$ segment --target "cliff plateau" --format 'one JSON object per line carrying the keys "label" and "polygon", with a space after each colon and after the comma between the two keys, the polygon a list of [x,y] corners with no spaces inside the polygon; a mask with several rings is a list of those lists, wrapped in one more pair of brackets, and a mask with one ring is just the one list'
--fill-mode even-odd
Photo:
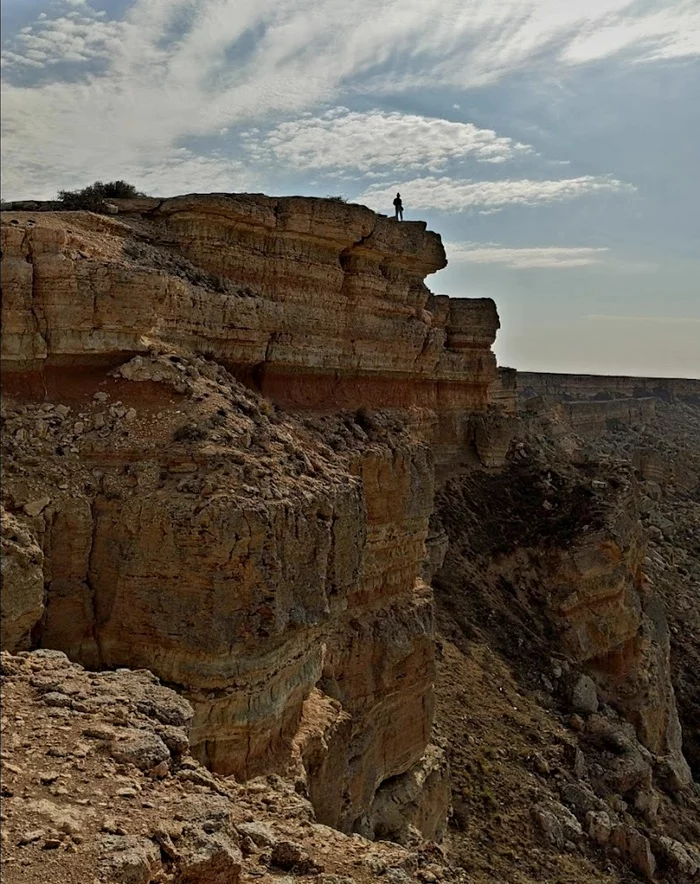
{"label": "cliff plateau", "polygon": [[[517,413],[518,377],[511,369],[498,369],[491,348],[499,323],[493,301],[432,295],[423,280],[446,263],[440,238],[417,222],[398,223],[363,208],[330,200],[215,194],[119,201],[117,216],[56,212],[2,212],[3,339],[2,640],[13,702],[27,702],[48,734],[45,705],[71,729],[105,704],[115,747],[151,731],[171,748],[161,724],[182,729],[173,749],[152,765],[117,750],[108,775],[155,778],[163,802],[187,780],[226,799],[263,792],[272,809],[310,821],[289,872],[319,875],[323,824],[355,835],[356,841],[332,840],[338,850],[369,855],[367,838],[399,841],[428,853],[401,855],[402,870],[356,863],[357,880],[484,881],[591,880],[690,880],[700,872],[693,815],[699,805],[685,757],[675,691],[683,698],[680,721],[693,723],[691,680],[672,675],[673,585],[650,579],[645,502],[653,491],[643,483],[669,475],[692,484],[692,470],[664,466],[642,448],[627,466],[602,457],[613,431],[634,433],[657,420],[660,390],[631,391],[617,378],[613,401],[581,401],[532,376]],[[216,880],[183,871],[192,848],[219,857],[231,881],[279,875],[273,840],[260,844],[232,802],[219,811],[221,843],[214,848],[195,825],[182,832],[183,850],[164,839],[145,800],[133,826],[142,882]],[[65,762],[81,783],[98,776],[99,750]],[[13,862],[34,867],[33,844],[18,831]],[[35,786],[74,806],[77,796],[39,778]],[[123,679],[124,712],[115,711],[111,675]],[[70,842],[100,881],[101,859]],[[23,728],[22,708],[13,706],[5,725]],[[178,722],[163,721],[162,704],[180,707]],[[690,642],[681,666],[690,672],[694,658]],[[522,854],[522,872],[512,860],[516,843]],[[12,803],[13,826],[24,811]]]}

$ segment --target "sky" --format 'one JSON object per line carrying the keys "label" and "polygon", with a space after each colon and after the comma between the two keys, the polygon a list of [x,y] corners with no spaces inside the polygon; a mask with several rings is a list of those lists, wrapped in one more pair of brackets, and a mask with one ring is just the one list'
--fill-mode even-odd
{"label": "sky", "polygon": [[423,220],[444,238],[449,265],[426,281],[433,292],[458,297],[493,297],[502,320],[496,350],[500,364],[528,370],[700,378],[700,0],[223,0],[2,0],[2,199],[52,199],[59,189],[79,188],[98,180],[125,179],[152,196],[199,192],[244,192],[338,196],[391,215],[393,195],[400,190],[407,220]]}

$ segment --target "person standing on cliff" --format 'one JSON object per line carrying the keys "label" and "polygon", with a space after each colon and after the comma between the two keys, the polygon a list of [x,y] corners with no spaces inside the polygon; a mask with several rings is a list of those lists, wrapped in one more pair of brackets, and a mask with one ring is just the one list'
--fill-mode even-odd
{"label": "person standing on cliff", "polygon": [[401,198],[400,193],[397,192],[396,197],[393,201],[395,212],[395,220],[403,220],[403,207]]}

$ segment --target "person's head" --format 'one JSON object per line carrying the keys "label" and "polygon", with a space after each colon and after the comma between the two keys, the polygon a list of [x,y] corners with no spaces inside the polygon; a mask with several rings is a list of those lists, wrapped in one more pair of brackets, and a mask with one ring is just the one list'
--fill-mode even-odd
{"label": "person's head", "polygon": [[397,192],[396,197],[399,198],[400,198],[400,193]]}

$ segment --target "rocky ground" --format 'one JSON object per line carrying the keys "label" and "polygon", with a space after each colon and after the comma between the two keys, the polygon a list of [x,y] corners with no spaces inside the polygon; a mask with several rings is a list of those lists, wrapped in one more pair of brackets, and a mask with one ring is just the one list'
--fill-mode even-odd
{"label": "rocky ground", "polygon": [[3,880],[9,884],[44,884],[48,882],[119,884],[226,884],[304,880],[327,884],[348,884],[379,879],[396,884],[411,881],[467,882],[465,871],[450,866],[441,847],[427,842],[411,850],[385,842],[372,843],[358,836],[347,836],[315,822],[312,807],[293,782],[276,776],[252,779],[245,784],[211,774],[190,756],[186,728],[193,711],[188,703],[146,671],[90,672],[71,662],[60,652],[40,651],[2,656],[2,832]]}

